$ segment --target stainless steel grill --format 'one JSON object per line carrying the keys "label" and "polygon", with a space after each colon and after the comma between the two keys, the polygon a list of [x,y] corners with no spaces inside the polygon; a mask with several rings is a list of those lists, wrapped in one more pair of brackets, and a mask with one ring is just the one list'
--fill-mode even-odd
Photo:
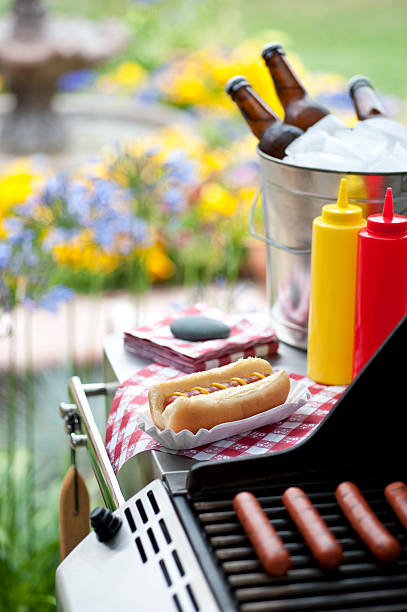
{"label": "stainless steel grill", "polygon": [[112,541],[105,544],[98,541],[95,533],[91,533],[62,563],[57,570],[56,586],[60,610],[95,612],[134,609],[135,602],[138,610],[155,612],[159,610],[182,612],[216,612],[218,608],[180,522],[169,499],[167,491],[161,481],[155,480],[120,507],[116,512],[123,522],[121,529]]}
{"label": "stainless steel grill", "polygon": [[[245,612],[310,610],[315,611],[393,612],[407,610],[407,534],[384,498],[384,487],[395,480],[407,481],[406,447],[407,413],[400,384],[404,376],[404,365],[399,357],[405,349],[407,334],[407,316],[342,396],[328,416],[307,440],[285,451],[254,458],[194,464],[185,479],[181,471],[164,474],[164,481],[155,480],[115,510],[125,524],[112,541],[102,545],[92,532],[62,563],[57,572],[57,592],[60,609],[69,612],[137,609],[141,611],[172,610],[179,612],[220,610]],[[244,489],[256,495],[292,555],[293,566],[284,577],[271,577],[264,572],[232,509],[233,496]],[[397,562],[386,565],[379,563],[354,533],[336,502],[334,492],[337,485],[346,479],[357,484],[374,511],[401,544],[404,553]],[[345,549],[344,562],[337,571],[324,571],[318,566],[282,504],[281,497],[286,488],[293,485],[302,487]],[[82,421],[88,426],[86,398],[74,393]],[[106,479],[110,502],[121,495],[119,482]],[[104,472],[114,478],[107,469],[98,471],[101,478]],[[90,436],[94,447],[99,440]]]}

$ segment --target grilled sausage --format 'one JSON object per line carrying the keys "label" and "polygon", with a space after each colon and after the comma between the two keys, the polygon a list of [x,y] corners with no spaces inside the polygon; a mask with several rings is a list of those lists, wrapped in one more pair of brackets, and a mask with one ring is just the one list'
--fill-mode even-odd
{"label": "grilled sausage", "polygon": [[407,531],[407,488],[406,484],[400,481],[389,484],[384,490],[386,499],[404,527]]}
{"label": "grilled sausage", "polygon": [[291,559],[288,551],[285,547],[283,542],[270,522],[267,516],[255,496],[248,492],[241,492],[234,497],[233,506],[239,520],[251,543],[262,565],[267,573],[276,576],[282,576],[291,568]]}
{"label": "grilled sausage", "polygon": [[348,482],[343,482],[336,488],[336,498],[346,517],[355,531],[378,560],[387,563],[395,561],[400,557],[402,550],[400,545],[396,538],[395,539],[374,513],[358,488],[354,483]]}
{"label": "grilled sausage", "polygon": [[340,565],[343,559],[343,551],[342,547],[330,530],[303,490],[297,487],[289,487],[284,493],[282,497],[283,503],[303,537],[311,552],[322,568],[327,569],[337,569]]}

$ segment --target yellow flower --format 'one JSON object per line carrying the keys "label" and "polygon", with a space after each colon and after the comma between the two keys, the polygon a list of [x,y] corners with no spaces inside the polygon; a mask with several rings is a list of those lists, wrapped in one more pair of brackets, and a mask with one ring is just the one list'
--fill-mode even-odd
{"label": "yellow flower", "polygon": [[250,207],[254,199],[257,189],[257,187],[245,187],[240,189],[237,193],[237,197],[241,204],[243,208],[248,210]]}
{"label": "yellow flower", "polygon": [[5,169],[0,179],[0,218],[6,215],[14,205],[24,202],[27,197],[32,191],[34,175],[31,165],[27,160],[22,159],[11,163]]}
{"label": "yellow flower", "polygon": [[92,242],[92,233],[88,230],[83,230],[80,235],[66,244],[55,245],[52,251],[54,257],[58,264],[70,266],[74,269],[87,269],[92,272],[108,274],[117,268],[119,264],[119,256],[115,253],[105,253],[99,246]]}
{"label": "yellow flower", "polygon": [[200,164],[201,176],[205,178],[212,173],[222,171],[227,167],[228,159],[226,152],[220,149],[215,149],[210,151],[203,155],[200,160]]}
{"label": "yellow flower", "polygon": [[201,191],[201,204],[203,211],[203,213],[210,217],[217,213],[229,217],[235,213],[237,205],[237,200],[219,184],[213,182],[205,184]]}
{"label": "yellow flower", "polygon": [[162,243],[156,242],[145,251],[145,255],[146,267],[149,277],[152,282],[156,280],[167,280],[172,277],[175,271],[175,266],[166,253]]}
{"label": "yellow flower", "polygon": [[101,90],[107,93],[112,93],[119,89],[127,91],[132,91],[144,82],[147,74],[144,68],[136,62],[123,62],[118,66],[114,72],[104,75],[98,79],[97,84]]}
{"label": "yellow flower", "polygon": [[145,78],[146,72],[139,63],[135,62],[123,62],[118,66],[114,75],[115,81],[123,86],[132,87],[142,82]]}

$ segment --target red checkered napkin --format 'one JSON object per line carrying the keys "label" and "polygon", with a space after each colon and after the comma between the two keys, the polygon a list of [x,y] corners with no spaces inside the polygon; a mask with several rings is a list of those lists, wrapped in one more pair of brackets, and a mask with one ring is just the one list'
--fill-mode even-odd
{"label": "red checkered napkin", "polygon": [[[257,324],[251,322],[240,315],[227,314],[215,308],[200,303],[180,312],[176,316],[162,320],[151,326],[143,326],[124,334],[124,341],[126,349],[142,357],[162,364],[166,364],[188,373],[205,370],[225,365],[243,357],[264,357],[275,353],[278,347],[278,341],[274,329]],[[217,319],[225,323],[232,329],[229,338],[194,342],[190,342],[176,338],[172,334],[169,326],[175,318],[193,314],[200,314]]]}
{"label": "red checkered napkin", "polygon": [[301,381],[308,386],[311,396],[308,402],[283,421],[269,425],[197,448],[175,451],[169,450],[138,428],[136,418],[137,412],[143,410],[148,402],[148,390],[151,385],[184,374],[178,370],[154,363],[137,372],[117,389],[108,420],[106,432],[106,449],[116,474],[127,460],[142,451],[154,449],[187,456],[199,460],[214,460],[259,455],[289,448],[309,435],[328,413],[346,387],[318,385],[306,377],[291,373],[290,378]]}

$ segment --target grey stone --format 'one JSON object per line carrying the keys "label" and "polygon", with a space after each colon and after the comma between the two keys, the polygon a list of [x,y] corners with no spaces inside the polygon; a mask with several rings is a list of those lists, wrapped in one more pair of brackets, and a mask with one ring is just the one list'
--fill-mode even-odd
{"label": "grey stone", "polygon": [[222,322],[212,318],[201,315],[188,315],[179,318],[173,321],[170,326],[171,331],[176,338],[192,341],[201,341],[213,339],[220,339],[227,338],[230,334],[230,328]]}

